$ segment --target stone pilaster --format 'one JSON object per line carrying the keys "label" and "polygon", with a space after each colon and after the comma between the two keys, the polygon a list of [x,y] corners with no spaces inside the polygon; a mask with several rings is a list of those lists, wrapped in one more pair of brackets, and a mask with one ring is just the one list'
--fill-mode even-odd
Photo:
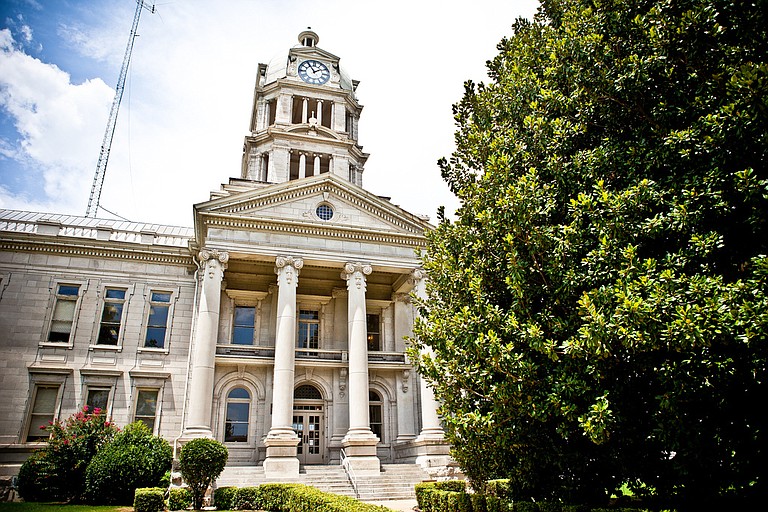
{"label": "stone pilaster", "polygon": [[296,291],[299,273],[304,264],[302,258],[278,257],[275,264],[278,286],[277,313],[271,428],[265,440],[266,449],[266,459],[264,463],[265,474],[269,477],[299,477],[299,464],[296,448],[300,440],[292,428],[293,396],[295,365],[296,315]]}
{"label": "stone pilaster", "polygon": [[347,281],[348,303],[348,344],[349,362],[348,383],[349,405],[349,428],[342,442],[347,458],[345,462],[357,475],[374,474],[380,472],[380,462],[376,454],[376,446],[379,440],[371,431],[369,419],[369,403],[366,306],[366,276],[371,274],[372,270],[370,265],[358,263],[346,263],[341,277]]}
{"label": "stone pilaster", "polygon": [[215,356],[219,320],[221,292],[224,271],[230,255],[224,251],[204,249],[200,251],[198,256],[202,265],[200,277],[200,296],[197,314],[197,321],[192,349],[192,359],[189,380],[189,396],[185,426],[183,433],[183,438],[206,437],[213,437],[211,424],[214,380]]}

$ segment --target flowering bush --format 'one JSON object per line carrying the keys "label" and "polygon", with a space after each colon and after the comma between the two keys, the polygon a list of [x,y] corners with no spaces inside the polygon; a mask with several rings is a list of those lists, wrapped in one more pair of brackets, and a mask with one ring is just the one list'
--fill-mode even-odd
{"label": "flowering bush", "polygon": [[69,501],[78,500],[82,495],[87,467],[98,450],[109,442],[119,430],[115,425],[108,421],[102,411],[97,407],[91,412],[86,405],[82,410],[74,414],[63,422],[57,420],[44,427],[50,434],[47,444],[44,448],[36,451],[34,456],[24,463],[19,474],[19,493],[27,501],[39,501],[52,499]]}

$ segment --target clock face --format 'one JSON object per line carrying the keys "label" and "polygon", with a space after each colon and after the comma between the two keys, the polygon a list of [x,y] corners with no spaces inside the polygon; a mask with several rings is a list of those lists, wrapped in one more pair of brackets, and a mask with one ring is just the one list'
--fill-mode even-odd
{"label": "clock face", "polygon": [[330,77],[330,72],[326,66],[326,65],[321,62],[314,60],[305,60],[299,65],[298,70],[299,77],[304,81],[311,84],[318,84],[318,85],[326,83]]}

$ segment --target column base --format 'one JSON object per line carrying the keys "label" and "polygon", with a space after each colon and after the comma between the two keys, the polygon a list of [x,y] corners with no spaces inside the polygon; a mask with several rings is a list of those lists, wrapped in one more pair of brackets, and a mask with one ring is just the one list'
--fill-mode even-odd
{"label": "column base", "polygon": [[270,432],[264,442],[266,449],[266,458],[263,464],[265,475],[268,479],[283,478],[298,478],[299,474],[299,461],[297,457],[297,446],[300,440],[291,429],[290,434],[287,432]]}
{"label": "column base", "polygon": [[380,461],[376,454],[376,447],[379,441],[378,437],[368,430],[363,430],[358,432],[350,430],[342,441],[342,446],[346,455],[343,464],[357,476],[365,476],[376,475],[381,472],[381,468]]}
{"label": "column base", "polygon": [[213,433],[211,429],[207,427],[196,427],[193,426],[189,427],[185,427],[180,438],[177,439],[178,443],[182,445],[191,440],[199,438],[206,438],[213,439]]}

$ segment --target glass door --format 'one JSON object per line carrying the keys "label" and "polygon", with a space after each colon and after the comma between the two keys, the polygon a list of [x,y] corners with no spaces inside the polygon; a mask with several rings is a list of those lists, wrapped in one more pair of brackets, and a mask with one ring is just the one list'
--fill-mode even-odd
{"label": "glass door", "polygon": [[299,443],[297,447],[297,454],[300,464],[322,464],[324,461],[324,449],[323,451],[324,439],[322,425],[322,410],[308,411],[300,411],[294,411],[293,418],[293,428],[299,437]]}

